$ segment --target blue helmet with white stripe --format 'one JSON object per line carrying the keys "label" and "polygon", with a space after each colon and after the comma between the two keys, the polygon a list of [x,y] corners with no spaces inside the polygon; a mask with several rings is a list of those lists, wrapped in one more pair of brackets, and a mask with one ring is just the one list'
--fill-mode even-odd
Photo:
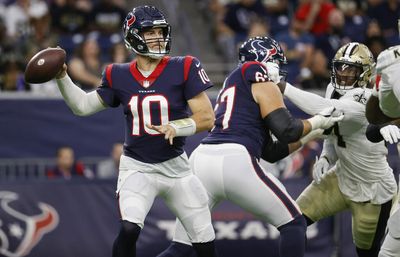
{"label": "blue helmet with white stripe", "polygon": [[340,94],[344,94],[346,90],[352,89],[356,87],[364,87],[368,85],[371,78],[373,68],[374,64],[374,60],[373,56],[371,52],[366,45],[356,42],[351,42],[341,47],[336,53],[332,62],[332,85]]}

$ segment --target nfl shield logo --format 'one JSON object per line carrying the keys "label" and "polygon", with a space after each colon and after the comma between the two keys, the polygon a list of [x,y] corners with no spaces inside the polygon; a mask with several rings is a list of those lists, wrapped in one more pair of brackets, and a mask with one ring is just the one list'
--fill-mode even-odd
{"label": "nfl shield logo", "polygon": [[144,80],[143,82],[143,86],[146,88],[148,88],[150,86],[150,82],[148,80]]}

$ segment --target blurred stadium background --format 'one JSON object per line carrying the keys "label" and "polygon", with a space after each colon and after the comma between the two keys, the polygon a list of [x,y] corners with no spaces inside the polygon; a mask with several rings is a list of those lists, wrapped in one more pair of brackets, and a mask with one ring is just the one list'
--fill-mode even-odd
{"label": "blurred stadium background", "polygon": [[[330,60],[341,45],[353,41],[365,43],[376,56],[385,48],[399,43],[397,20],[400,16],[400,0],[147,0],[0,0],[0,256],[70,256],[79,257],[88,256],[105,257],[111,255],[111,246],[118,229],[118,210],[114,195],[116,176],[112,154],[114,144],[123,141],[124,121],[120,108],[112,109],[84,118],[74,116],[62,100],[54,80],[44,84],[27,84],[22,77],[28,60],[41,49],[58,45],[67,50],[70,76],[85,90],[94,90],[99,84],[102,70],[106,64],[113,62],[128,62],[135,56],[125,50],[121,34],[121,24],[126,14],[132,7],[145,4],[155,5],[164,12],[172,28],[172,55],[192,55],[199,58],[215,86],[208,94],[214,99],[226,75],[237,64],[236,48],[249,36],[268,35],[277,39],[285,50],[289,63],[286,68],[289,72],[288,80],[296,86],[321,94],[330,79]],[[244,249],[254,257],[263,256],[277,257],[278,232],[271,226],[258,221],[255,217],[228,203],[224,203],[213,212],[220,256],[246,256]],[[348,212],[317,223],[308,229],[307,257],[356,257],[351,238],[351,222]],[[313,141],[296,153],[276,164],[265,163],[265,167],[282,180],[295,198],[311,180],[311,168],[316,155],[320,153],[321,141]],[[154,256],[168,245],[174,222],[173,216],[160,201],[156,201],[138,243],[138,256],[148,257]],[[397,148],[390,145],[388,158],[396,175],[399,168]],[[187,139],[187,152],[191,153],[205,133]],[[71,166],[72,175],[61,175],[58,165]],[[296,116],[303,117],[303,113],[287,102],[288,107]],[[71,151],[62,158],[59,149],[67,147]],[[106,173],[100,172],[106,166]]]}

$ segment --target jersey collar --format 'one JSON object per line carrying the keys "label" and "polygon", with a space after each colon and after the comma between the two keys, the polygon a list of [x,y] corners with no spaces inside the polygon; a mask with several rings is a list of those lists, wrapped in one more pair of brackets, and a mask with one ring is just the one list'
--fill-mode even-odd
{"label": "jersey collar", "polygon": [[130,65],[130,71],[135,80],[143,87],[145,88],[149,88],[155,81],[158,78],[165,68],[170,58],[169,56],[164,56],[154,70],[147,78],[143,76],[141,72],[138,70],[137,66],[137,62],[135,59]]}

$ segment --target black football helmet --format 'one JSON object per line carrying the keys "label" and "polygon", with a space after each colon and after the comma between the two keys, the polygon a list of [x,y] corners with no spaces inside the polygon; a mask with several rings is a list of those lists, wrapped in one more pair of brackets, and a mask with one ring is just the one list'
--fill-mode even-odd
{"label": "black football helmet", "polygon": [[277,41],[269,37],[254,37],[249,39],[240,46],[239,51],[239,60],[242,64],[247,61],[256,61],[265,63],[268,62],[274,62],[279,65],[287,63],[287,60],[282,49]]}
{"label": "black football helmet", "polygon": [[[124,41],[127,48],[133,51],[137,54],[147,56],[158,59],[162,57],[170,52],[171,36],[171,28],[163,13],[153,6],[144,5],[135,8],[126,16],[123,26]],[[143,36],[143,32],[153,28],[161,28],[163,32],[163,38],[157,38],[146,41]],[[154,43],[158,42],[160,46],[158,51],[151,50],[148,46],[149,43]]]}

